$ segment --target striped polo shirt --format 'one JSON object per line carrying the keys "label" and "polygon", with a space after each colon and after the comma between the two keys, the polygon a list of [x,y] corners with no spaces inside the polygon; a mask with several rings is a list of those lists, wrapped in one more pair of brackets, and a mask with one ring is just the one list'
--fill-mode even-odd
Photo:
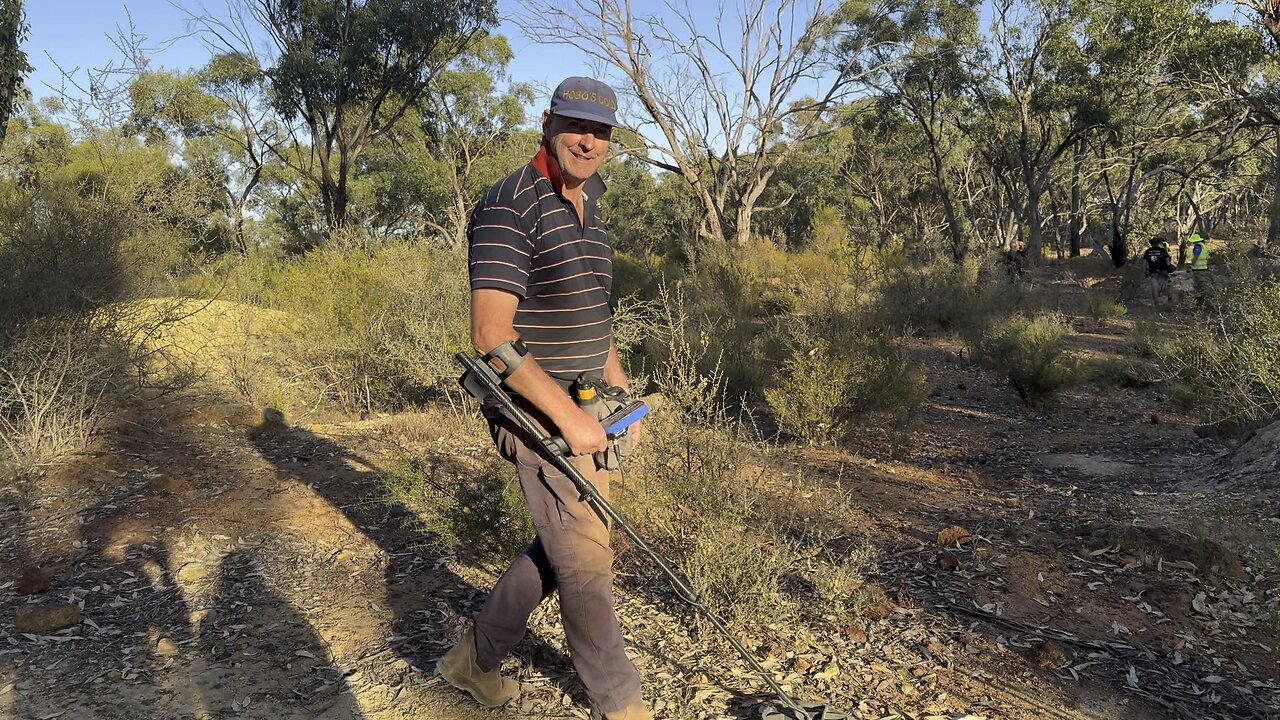
{"label": "striped polo shirt", "polygon": [[473,212],[468,226],[470,289],[493,288],[511,292],[519,297],[513,326],[542,368],[554,377],[567,382],[583,372],[603,370],[612,339],[612,316],[609,304],[612,281],[612,251],[600,221],[597,200],[606,188],[597,175],[589,179],[584,186],[584,225],[571,202],[563,197],[559,166],[545,144],[531,162],[492,186]]}

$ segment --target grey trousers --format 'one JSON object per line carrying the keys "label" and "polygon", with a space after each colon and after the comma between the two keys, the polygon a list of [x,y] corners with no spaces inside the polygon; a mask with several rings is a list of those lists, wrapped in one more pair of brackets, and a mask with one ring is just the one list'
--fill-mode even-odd
{"label": "grey trousers", "polygon": [[[587,503],[581,501],[573,483],[535,448],[535,441],[497,408],[486,408],[491,433],[501,456],[515,465],[522,491],[536,530],[536,538],[501,576],[475,620],[477,660],[487,668],[497,668],[525,634],[529,616],[544,598],[558,590],[562,621],[572,660],[594,709],[605,714],[622,710],[641,699],[639,674],[625,652],[621,630],[614,611],[612,552],[608,528]],[[592,458],[576,458],[575,464],[607,500],[609,490],[608,473],[595,470]]]}

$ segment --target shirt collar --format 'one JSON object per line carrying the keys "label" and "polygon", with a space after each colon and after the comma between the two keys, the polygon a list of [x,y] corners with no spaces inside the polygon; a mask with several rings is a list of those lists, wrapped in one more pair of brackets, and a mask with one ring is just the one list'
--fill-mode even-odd
{"label": "shirt collar", "polygon": [[[544,139],[537,152],[529,163],[551,182],[554,191],[561,197],[565,197],[563,192],[564,182],[559,164],[551,150],[548,142]],[[590,201],[598,198],[604,193],[607,187],[597,172],[585,181],[584,188],[584,194]]]}

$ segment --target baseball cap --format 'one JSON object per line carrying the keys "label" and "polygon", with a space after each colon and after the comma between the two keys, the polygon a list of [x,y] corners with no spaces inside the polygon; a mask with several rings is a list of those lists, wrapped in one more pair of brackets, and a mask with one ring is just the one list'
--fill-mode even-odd
{"label": "baseball cap", "polygon": [[620,126],[616,119],[617,97],[613,89],[603,82],[591,78],[574,76],[567,78],[558,85],[552,96],[549,110],[553,114],[598,122],[614,127]]}

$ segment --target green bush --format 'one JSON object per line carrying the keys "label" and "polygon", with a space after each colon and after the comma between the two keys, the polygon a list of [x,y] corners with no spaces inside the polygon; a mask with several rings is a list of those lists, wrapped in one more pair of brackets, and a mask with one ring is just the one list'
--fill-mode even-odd
{"label": "green bush", "polygon": [[784,364],[780,384],[764,392],[766,399],[778,422],[780,430],[811,444],[827,444],[841,441],[849,431],[851,418],[860,413],[883,411],[901,411],[913,409],[926,394],[924,373],[913,364],[900,346],[886,338],[869,335],[846,334],[837,347],[824,339],[796,347]]}
{"label": "green bush", "polygon": [[1029,402],[1046,401],[1062,390],[1073,386],[1079,379],[1079,365],[1075,358],[1064,351],[1064,339],[1069,331],[1068,325],[1059,314],[1043,314],[1028,318],[1022,315],[1015,315],[994,325],[986,331],[974,354],[981,362],[1006,375],[1019,396]]}
{"label": "green bush", "polygon": [[1109,295],[1094,293],[1089,293],[1088,298],[1088,308],[1089,316],[1100,324],[1108,324],[1123,317],[1128,313],[1125,305]]}
{"label": "green bush", "polygon": [[1123,357],[1109,357],[1090,361],[1084,366],[1083,371],[1090,381],[1101,387],[1141,388],[1150,386],[1158,380],[1158,370],[1152,363],[1138,359]]}
{"label": "green bush", "polygon": [[890,270],[881,290],[880,299],[873,313],[879,326],[902,332],[913,330],[958,332],[967,336],[973,328],[983,326],[995,310],[999,283],[989,282],[981,287],[978,282],[978,264],[972,260],[958,266],[952,263],[913,264],[903,261]]}
{"label": "green bush", "polygon": [[1223,294],[1210,313],[1198,317],[1190,323],[1190,330],[1175,341],[1156,349],[1160,364],[1211,423],[1226,427],[1241,426],[1280,418],[1280,282],[1251,282],[1238,288],[1234,294]]}
{"label": "green bush", "polygon": [[429,535],[429,546],[444,552],[465,552],[480,560],[503,565],[517,555],[534,537],[535,532],[511,464],[494,457],[477,472],[459,472],[448,470],[449,458],[415,457],[397,462],[381,473],[380,482],[386,494],[384,502],[403,506],[414,511],[418,531]]}

